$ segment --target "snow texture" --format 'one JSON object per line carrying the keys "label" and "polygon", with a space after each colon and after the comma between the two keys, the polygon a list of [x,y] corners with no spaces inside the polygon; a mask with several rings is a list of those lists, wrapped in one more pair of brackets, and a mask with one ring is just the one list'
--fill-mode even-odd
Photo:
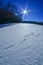
{"label": "snow texture", "polygon": [[17,24],[10,26],[8,26],[0,28],[0,65],[43,65],[43,26],[32,24],[27,24],[23,23],[25,24],[19,23],[21,24]]}

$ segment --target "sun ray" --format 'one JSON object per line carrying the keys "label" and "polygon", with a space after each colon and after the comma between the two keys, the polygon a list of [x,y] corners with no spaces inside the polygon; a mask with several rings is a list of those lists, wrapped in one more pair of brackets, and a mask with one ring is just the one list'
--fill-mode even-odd
{"label": "sun ray", "polygon": [[24,16],[29,14],[32,10],[28,10],[27,7],[27,6],[24,8],[21,7],[22,12],[21,10],[20,14],[22,14]]}

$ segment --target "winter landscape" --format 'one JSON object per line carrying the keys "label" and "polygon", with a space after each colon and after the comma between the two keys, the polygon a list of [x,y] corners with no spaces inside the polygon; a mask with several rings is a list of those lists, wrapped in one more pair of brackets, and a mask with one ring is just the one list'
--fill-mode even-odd
{"label": "winter landscape", "polygon": [[43,26],[39,25],[31,24],[21,23],[17,23],[19,24],[15,24],[13,25],[0,28],[0,65],[43,65]]}
{"label": "winter landscape", "polygon": [[43,65],[43,0],[0,0],[0,65]]}

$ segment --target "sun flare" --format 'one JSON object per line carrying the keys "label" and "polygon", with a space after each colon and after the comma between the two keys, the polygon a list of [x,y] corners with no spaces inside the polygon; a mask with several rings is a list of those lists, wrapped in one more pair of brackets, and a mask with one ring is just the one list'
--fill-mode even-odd
{"label": "sun flare", "polygon": [[25,15],[29,12],[29,11],[25,9],[21,12]]}
{"label": "sun flare", "polygon": [[27,7],[23,8],[21,8],[21,12],[20,12],[23,16],[28,15],[31,11],[27,9]]}

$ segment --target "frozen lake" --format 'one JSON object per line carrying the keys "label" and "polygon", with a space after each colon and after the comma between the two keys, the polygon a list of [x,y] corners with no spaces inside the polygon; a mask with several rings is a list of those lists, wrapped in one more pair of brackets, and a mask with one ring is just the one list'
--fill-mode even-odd
{"label": "frozen lake", "polygon": [[27,24],[23,23],[25,24],[21,23],[19,24],[17,24],[13,25],[0,28],[0,65],[43,65],[43,26],[32,24]]}

